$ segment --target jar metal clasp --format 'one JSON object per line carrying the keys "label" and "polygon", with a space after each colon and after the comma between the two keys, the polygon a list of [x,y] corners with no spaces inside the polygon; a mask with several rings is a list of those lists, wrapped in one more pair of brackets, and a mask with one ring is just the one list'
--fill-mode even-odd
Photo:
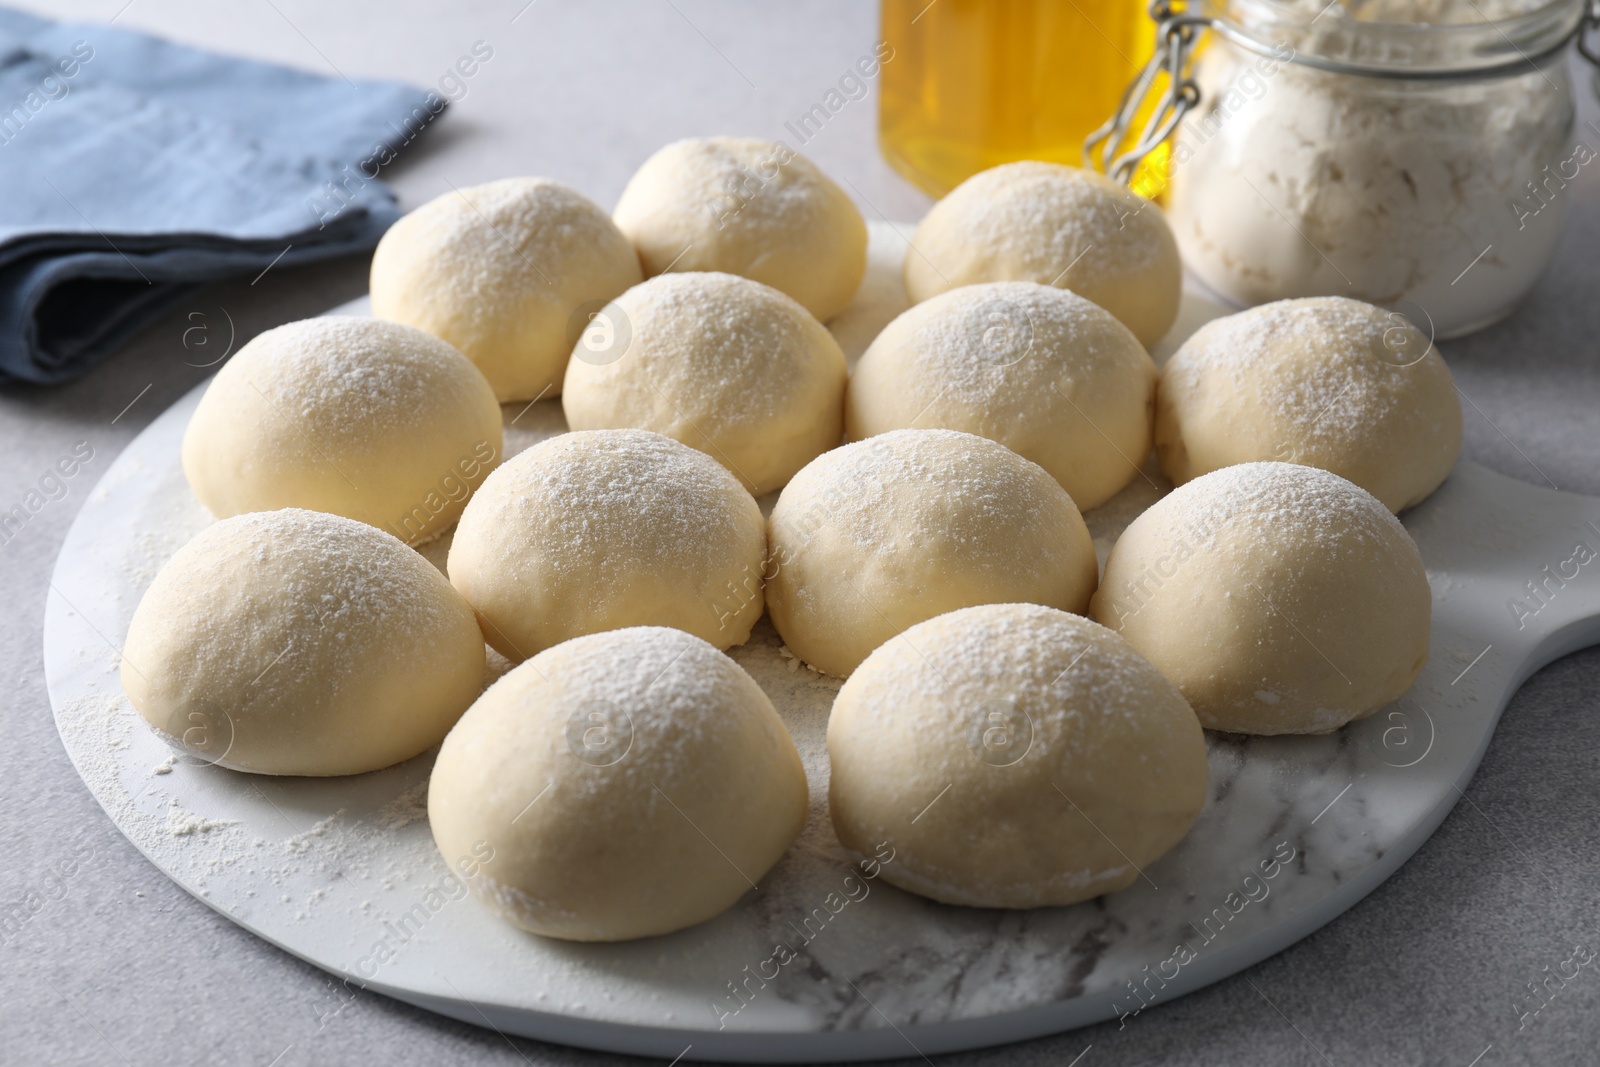
{"label": "jar metal clasp", "polygon": [[[1211,17],[1187,13],[1171,0],[1152,0],[1148,13],[1157,26],[1157,45],[1146,65],[1125,90],[1115,114],[1086,138],[1083,155],[1096,169],[1125,184],[1129,182],[1138,164],[1167,139],[1187,112],[1200,102],[1200,88],[1189,75],[1190,58],[1198,35],[1215,22]],[[1157,77],[1164,67],[1168,75],[1168,89],[1135,137],[1133,133],[1137,118],[1153,91]]]}
{"label": "jar metal clasp", "polygon": [[[1600,69],[1600,52],[1589,42],[1590,32],[1600,27],[1600,0],[1587,0],[1585,17],[1576,34],[1576,46],[1581,55],[1591,64]],[[1600,79],[1596,79],[1597,93],[1600,93]]]}

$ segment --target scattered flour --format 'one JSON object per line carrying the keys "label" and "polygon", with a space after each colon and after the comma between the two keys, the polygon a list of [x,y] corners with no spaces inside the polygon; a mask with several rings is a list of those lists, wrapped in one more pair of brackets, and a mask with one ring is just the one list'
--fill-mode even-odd
{"label": "scattered flour", "polygon": [[196,834],[201,834],[237,825],[237,820],[208,819],[183,809],[175,796],[169,803],[166,823],[167,831],[172,837],[184,837]]}

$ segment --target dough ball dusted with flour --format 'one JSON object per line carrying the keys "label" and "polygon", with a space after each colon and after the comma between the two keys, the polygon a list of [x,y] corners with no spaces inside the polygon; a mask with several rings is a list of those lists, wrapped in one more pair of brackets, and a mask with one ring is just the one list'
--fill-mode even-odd
{"label": "dough ball dusted with flour", "polygon": [[243,771],[282,775],[344,775],[377,769],[414,757],[439,741],[478,694],[485,665],[484,643],[470,607],[427,560],[388,534],[343,517],[296,508],[226,518],[202,531],[162,568],[134,611],[122,656],[121,684],[139,714],[170,741],[206,761]]}
{"label": "dough ball dusted with flour", "polygon": [[1421,671],[1428,655],[1432,595],[1417,547],[1397,519],[1372,494],[1326,470],[1286,463],[1245,463],[1198,477],[1157,502],[1130,524],[1111,550],[1091,617],[1116,630],[1178,686],[1207,728],[1250,734],[1328,733],[1400,697]]}
{"label": "dough ball dusted with flour", "polygon": [[882,877],[897,886],[942,902],[981,907],[1025,908],[1071,904],[1126,887],[1186,834],[1207,799],[1208,766],[1200,723],[1177,690],[1126,641],[1094,622],[1050,608],[1017,603],[969,607],[922,622],[873,652],[842,687],[828,721],[827,744],[831,767],[829,802],[835,832],[848,850],[869,855],[887,842],[895,852]]}
{"label": "dough ball dusted with flour", "polygon": [[1072,292],[1030,282],[999,282],[965,286],[933,297],[901,314],[873,342],[853,371],[846,403],[846,434],[855,441],[893,429],[916,427],[961,430],[996,440],[1047,469],[1085,512],[1103,503],[1134,478],[1150,449],[1156,366],[1131,332],[1108,311]]}
{"label": "dough ball dusted with flour", "polygon": [[1053,163],[1029,161],[1005,164],[972,176],[936,204],[919,224],[904,263],[905,288],[914,303],[960,286],[1000,280],[1030,281],[1069,289],[1113,313],[1147,347],[1165,335],[1176,319],[1181,293],[1181,265],[1174,238],[1159,207],[1100,174]]}
{"label": "dough ball dusted with flour", "polygon": [[1098,578],[1095,554],[1085,522],[1069,496],[1044,469],[995,442],[969,434],[945,430],[897,430],[830,451],[806,467],[782,492],[768,522],[770,554],[766,599],[776,628],[794,655],[826,673],[845,678],[874,649],[919,622],[948,611],[984,603],[1027,602],[1083,612]]}
{"label": "dough ball dusted with flour", "polygon": [[1396,513],[1422,501],[1443,483],[1456,462],[1462,442],[1462,413],[1450,373],[1430,339],[1400,314],[1345,297],[1322,297],[1274,302],[1213,321],[1199,329],[1166,363],[1157,395],[1156,447],[1163,472],[1177,484],[1237,462],[1279,460],[1323,468],[1358,484]]}
{"label": "dough ball dusted with flour", "polygon": [[628,183],[613,214],[617,225],[637,247],[647,277],[673,270],[726,272],[756,280],[787,294],[824,322],[849,305],[866,270],[867,231],[863,218],[847,195],[812,163],[778,142],[724,136],[673,142],[652,155]]}
{"label": "dough ball dusted with flour", "polygon": [[592,332],[579,341],[567,370],[562,404],[573,430],[633,427],[654,430],[703,451],[725,465],[757,496],[779,488],[810,460],[840,442],[847,371],[842,351],[827,329],[795,301],[767,285],[725,273],[675,273],[659,276],[626,292],[602,312],[608,328],[598,340]]}
{"label": "dough ball dusted with flour", "polygon": [[573,432],[547,440],[513,458],[491,476],[466,510],[450,548],[449,579],[475,609],[490,645],[515,662],[581,634],[641,625],[671,626],[690,632],[722,648],[743,643],[763,610],[762,577],[767,546],[759,507],[734,476],[708,456],[661,435],[641,430]]}
{"label": "dough ball dusted with flour", "polygon": [[575,340],[594,310],[642,278],[635,250],[600,208],[569,187],[543,178],[510,178],[443,194],[400,219],[384,235],[373,256],[370,284],[374,315],[427,330],[456,346],[483,371],[501,402],[556,395]]}
{"label": "dough ball dusted with flour", "polygon": [[581,637],[544,651],[497,682],[472,707],[445,741],[432,772],[427,808],[434,839],[449,866],[464,873],[472,893],[505,920],[540,935],[583,941],[614,941],[668,933],[709,919],[732,905],[776,863],[805,824],[809,795],[795,745],[766,695],[737,664],[695,636],[660,627],[638,627]]}
{"label": "dough ball dusted with flour", "polygon": [[287,324],[254,337],[217,373],[190,421],[183,440],[182,461],[189,484],[200,502],[216,517],[288,507],[301,507],[356,518],[414,544],[429,539],[452,526],[472,493],[499,461],[502,444],[502,415],[487,381],[461,353],[436,337],[404,325],[365,318],[325,317]]}

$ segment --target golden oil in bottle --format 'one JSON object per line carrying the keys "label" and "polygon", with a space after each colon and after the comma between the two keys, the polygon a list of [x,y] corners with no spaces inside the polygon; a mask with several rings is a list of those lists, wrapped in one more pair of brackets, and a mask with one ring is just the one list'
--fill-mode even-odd
{"label": "golden oil in bottle", "polygon": [[[882,0],[882,37],[894,51],[882,68],[879,124],[881,148],[890,165],[931,196],[942,196],[970,175],[1005,162],[1027,159],[1082,165],[1083,140],[1114,113],[1127,86],[1151,56],[1155,33],[1142,0]],[[1134,187],[1150,186],[1148,175],[1164,173],[1163,159],[1153,158],[1143,167]]]}

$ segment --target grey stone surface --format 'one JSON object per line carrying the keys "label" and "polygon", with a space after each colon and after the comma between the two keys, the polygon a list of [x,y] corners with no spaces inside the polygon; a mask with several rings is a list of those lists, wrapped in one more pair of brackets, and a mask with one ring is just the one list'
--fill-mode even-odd
{"label": "grey stone surface", "polygon": [[[515,1040],[367,995],[342,1003],[326,976],[245,933],[171,884],[119,835],[81,785],[53,730],[40,667],[40,628],[53,558],[83,496],[133,434],[201,378],[232,322],[238,342],[281,322],[317,313],[365,290],[364,259],[222,283],[152,325],[109,365],[60,390],[0,389],[0,509],[21,500],[59,456],[88,441],[95,458],[0,551],[0,663],[5,673],[0,770],[0,902],[39,892],[46,904],[0,946],[0,1063],[420,1063],[595,1064],[618,1058]],[[1521,1031],[1517,1014],[1529,981],[1541,981],[1579,945],[1600,949],[1600,649],[1561,659],[1532,678],[1512,702],[1465,800],[1400,873],[1355,908],[1299,945],[1229,980],[1130,1020],[994,1050],[938,1058],[951,1064],[1096,1065],[1600,1064],[1600,966],[1586,967]],[[389,175],[410,207],[450,188],[515,173],[550,174],[611,205],[634,166],[667,139],[716,131],[783,137],[783,120],[808,108],[875,39],[875,9],[860,3],[757,5],[659,0],[591,7],[545,1],[456,4],[227,0],[35,0],[40,12],[124,23],[196,43],[327,71],[434,82],[478,39],[496,50],[455,108]],[[1444,348],[1468,403],[1466,454],[1515,478],[1600,495],[1600,180],[1590,166],[1568,190],[1574,217],[1555,268],[1511,321]],[[873,98],[849,105],[804,151],[851,187],[868,217],[915,218],[927,201],[889,171],[875,150]]]}

